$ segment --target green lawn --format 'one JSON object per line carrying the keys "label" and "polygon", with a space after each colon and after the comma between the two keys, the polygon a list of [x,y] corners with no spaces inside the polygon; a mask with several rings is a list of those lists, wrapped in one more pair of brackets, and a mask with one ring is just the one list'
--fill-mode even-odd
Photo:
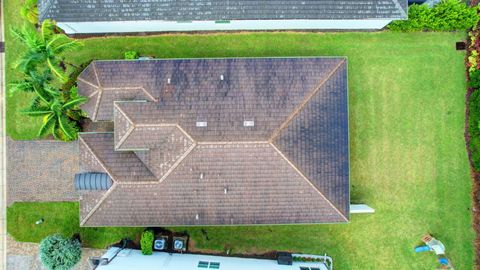
{"label": "green lawn", "polygon": [[[78,64],[94,59],[121,59],[125,50],[136,50],[143,55],[152,55],[160,58],[185,57],[284,56],[312,56],[331,55],[348,57],[350,102],[351,171],[352,201],[366,202],[378,211],[372,215],[352,216],[350,224],[336,225],[230,227],[206,227],[210,241],[205,240],[200,228],[187,228],[197,249],[221,251],[231,249],[233,253],[259,253],[271,250],[287,250],[312,253],[327,253],[333,257],[337,269],[435,269],[435,256],[429,253],[415,254],[413,250],[424,233],[432,233],[443,241],[456,269],[473,269],[474,259],[471,201],[471,182],[464,140],[465,82],[463,61],[464,53],[455,51],[455,41],[465,39],[465,33],[405,33],[378,32],[374,33],[250,33],[200,35],[171,35],[140,37],[122,37],[85,39],[85,49],[68,57]],[[68,234],[78,230],[78,206],[74,204],[16,204],[8,210],[8,231],[21,241],[37,241],[44,236],[56,231]],[[39,124],[19,115],[18,110],[30,100],[21,94],[7,98],[7,132],[14,139],[33,139]],[[139,230],[97,229],[80,229],[86,243],[98,247],[124,236],[134,235]],[[8,26],[17,21],[17,1],[6,2]],[[18,52],[18,45],[7,36],[7,60],[10,65]],[[38,216],[48,217],[43,225],[36,227],[32,224]],[[12,69],[7,69],[7,79],[12,80],[15,76]],[[97,239],[101,232],[107,234]]]}
{"label": "green lawn", "polygon": [[[140,233],[144,230],[141,228],[120,228],[116,227],[100,228],[79,228],[79,212],[78,203],[62,202],[44,202],[42,203],[15,203],[7,209],[8,222],[7,223],[7,231],[19,241],[32,242],[40,242],[45,236],[58,233],[68,236],[79,233],[84,246],[99,248],[105,248],[106,246],[119,241],[119,239],[128,238],[135,240],[139,240]],[[44,222],[38,226],[34,223],[43,217]]]}

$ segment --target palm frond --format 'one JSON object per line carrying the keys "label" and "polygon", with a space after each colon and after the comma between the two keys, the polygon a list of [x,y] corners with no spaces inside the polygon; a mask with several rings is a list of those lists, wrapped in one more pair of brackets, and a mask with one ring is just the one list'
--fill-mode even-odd
{"label": "palm frond", "polygon": [[26,0],[24,4],[21,8],[20,13],[22,17],[31,23],[34,24],[38,23],[38,14],[37,1],[35,0]]}
{"label": "palm frond", "polygon": [[58,65],[56,65],[52,59],[48,58],[47,60],[47,64],[49,68],[55,76],[59,78],[61,82],[65,82],[68,81],[68,78],[61,69]]}
{"label": "palm frond", "polygon": [[52,131],[51,132],[55,139],[58,140],[62,140],[61,136],[63,135],[60,134],[61,130],[60,132],[58,121],[55,121],[58,119],[55,119],[54,123],[52,127]]}
{"label": "palm frond", "polygon": [[53,133],[54,123],[55,125],[56,120],[53,113],[48,115],[45,115],[43,121],[42,125],[38,133],[39,138],[40,137],[43,137],[49,134]]}
{"label": "palm frond", "polygon": [[87,103],[88,98],[83,96],[78,96],[78,97],[67,102],[61,107],[66,110],[73,108],[77,106],[85,103],[86,101]]}
{"label": "palm frond", "polygon": [[29,50],[20,58],[15,62],[14,67],[14,68],[18,69],[22,72],[26,73],[33,69],[35,65],[36,65],[44,61],[44,55],[40,53],[30,50]]}
{"label": "palm frond", "polygon": [[25,38],[23,34],[23,31],[20,30],[16,28],[11,28],[10,30],[13,37],[23,42],[25,41]]}
{"label": "palm frond", "polygon": [[30,108],[22,110],[21,113],[25,115],[34,116],[42,116],[52,114],[53,111],[48,108],[42,107],[37,108],[39,109],[34,109]]}
{"label": "palm frond", "polygon": [[14,82],[10,84],[9,85],[9,94],[13,94],[17,92],[32,92],[34,91],[32,83],[26,80],[22,81]]}
{"label": "palm frond", "polygon": [[54,21],[50,19],[47,19],[42,22],[42,23],[40,31],[43,42],[46,44],[48,40],[50,40],[51,37],[54,33],[55,23]]}
{"label": "palm frond", "polygon": [[58,118],[58,122],[60,130],[70,139],[73,140],[77,138],[77,135],[78,129],[75,122],[73,122],[63,115],[60,115]]}
{"label": "palm frond", "polygon": [[67,38],[69,40],[68,41],[61,44],[54,44],[50,45],[54,53],[59,55],[60,54],[70,51],[73,51],[83,47],[84,44],[83,43],[76,40],[71,40]]}

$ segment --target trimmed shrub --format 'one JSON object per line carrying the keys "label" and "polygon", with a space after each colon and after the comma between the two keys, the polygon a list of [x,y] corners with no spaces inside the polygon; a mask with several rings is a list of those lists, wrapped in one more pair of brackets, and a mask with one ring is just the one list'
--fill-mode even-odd
{"label": "trimmed shrub", "polygon": [[139,54],[135,51],[126,51],[124,55],[125,59],[130,60],[138,59],[139,58]]}
{"label": "trimmed shrub", "polygon": [[154,236],[153,232],[154,231],[148,230],[144,232],[143,233],[141,237],[141,246],[142,254],[145,255],[152,255],[153,251],[153,246]]}
{"label": "trimmed shrub", "polygon": [[408,13],[408,20],[398,20],[393,22],[388,25],[388,28],[393,31],[402,31],[406,32],[419,31],[443,31],[466,30],[472,28],[478,22],[479,18],[477,11],[477,7],[473,8],[468,6],[463,2],[458,0],[443,0],[430,9],[427,5],[410,5]]}
{"label": "trimmed shrub", "polygon": [[469,104],[469,131],[470,139],[469,148],[472,156],[472,160],[473,166],[475,171],[480,171],[480,125],[479,127],[480,121],[480,90],[476,90],[471,94]]}
{"label": "trimmed shrub", "polygon": [[45,238],[40,242],[40,258],[42,263],[47,269],[54,270],[67,270],[72,268],[81,258],[81,247],[79,241],[77,240],[62,237],[61,235],[55,234],[57,235],[52,235]]}

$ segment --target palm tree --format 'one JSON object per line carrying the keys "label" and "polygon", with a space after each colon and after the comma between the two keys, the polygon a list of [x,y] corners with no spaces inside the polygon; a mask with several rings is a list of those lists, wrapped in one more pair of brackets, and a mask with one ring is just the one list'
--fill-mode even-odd
{"label": "palm tree", "polygon": [[51,72],[63,82],[67,82],[68,78],[60,66],[62,62],[61,56],[63,53],[77,49],[84,45],[80,42],[69,38],[65,35],[55,33],[55,23],[51,20],[44,20],[42,24],[39,32],[35,31],[32,27],[24,26],[22,30],[12,29],[13,36],[22,42],[27,47],[27,51],[14,66],[23,72],[26,73],[44,64],[46,64]]}
{"label": "palm tree", "polygon": [[75,93],[66,97],[60,94],[54,95],[41,91],[37,93],[38,95],[33,101],[29,108],[23,111],[24,115],[43,117],[43,122],[38,134],[39,137],[43,137],[52,133],[55,139],[66,141],[75,140],[79,129],[75,121],[84,116],[79,106],[87,101],[86,97],[76,95],[76,89],[72,89],[70,92]]}
{"label": "palm tree", "polygon": [[19,92],[37,93],[37,95],[45,95],[58,96],[59,94],[58,89],[53,88],[50,84],[52,79],[50,71],[46,70],[41,73],[35,70],[31,70],[26,73],[23,80],[14,82],[10,84],[9,93],[12,94]]}
{"label": "palm tree", "polygon": [[20,14],[24,19],[28,21],[34,25],[38,25],[38,12],[37,1],[39,0],[25,0],[25,1],[22,7],[21,6]]}

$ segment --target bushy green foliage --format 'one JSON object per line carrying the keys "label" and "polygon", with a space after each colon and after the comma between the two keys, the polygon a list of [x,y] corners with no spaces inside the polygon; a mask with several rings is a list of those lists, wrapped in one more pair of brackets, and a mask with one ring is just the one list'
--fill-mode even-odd
{"label": "bushy green foliage", "polygon": [[152,255],[153,251],[153,246],[154,236],[153,231],[149,230],[147,230],[142,234],[141,239],[141,246],[142,254],[145,255]]}
{"label": "bushy green foliage", "polygon": [[139,58],[139,54],[135,51],[126,51],[125,54],[125,59],[130,60],[137,59]]}
{"label": "bushy green foliage", "polygon": [[[42,137],[49,135],[53,135],[55,139],[66,141],[76,140],[79,131],[78,122],[84,115],[79,106],[86,102],[87,98],[78,96],[76,88],[70,85],[69,89],[59,89],[58,85],[66,83],[70,80],[65,71],[65,67],[62,67],[65,62],[62,56],[65,53],[79,48],[83,43],[73,40],[62,34],[58,34],[56,27],[55,22],[50,20],[44,20],[39,31],[30,26],[26,25],[20,30],[16,29],[12,29],[12,35],[24,44],[27,50],[23,55],[22,54],[14,67],[24,74],[22,80],[16,81],[10,85],[10,94],[19,91],[24,92],[28,92],[36,94],[29,107],[23,110],[23,114],[35,117],[42,117],[42,124],[37,136]],[[54,82],[56,78],[60,82]]]}
{"label": "bushy green foliage", "polygon": [[475,89],[480,89],[480,70],[476,69],[475,71],[471,72],[470,73],[470,77],[469,86]]}
{"label": "bushy green foliage", "polygon": [[479,18],[477,12],[477,8],[468,7],[464,2],[457,0],[443,0],[430,9],[427,5],[418,5],[414,4],[409,7],[408,20],[400,20],[394,21],[388,25],[388,29],[395,31],[402,31],[406,32],[419,31],[443,31],[466,30],[471,28],[478,22]]}
{"label": "bushy green foliage", "polygon": [[25,25],[22,29],[12,29],[12,33],[13,37],[20,41],[27,49],[25,53],[21,54],[14,67],[24,74],[32,70],[49,68],[53,75],[55,75],[63,84],[67,81],[68,77],[62,68],[63,56],[64,54],[78,49],[83,46],[83,43],[73,39],[68,38],[66,35],[57,33],[56,25],[54,21],[50,20],[43,20],[40,31],[37,31],[30,26]]}
{"label": "bushy green foliage", "polygon": [[20,14],[22,18],[35,25],[38,24],[38,15],[37,0],[25,0],[25,1],[22,7],[21,6]]}
{"label": "bushy green foliage", "polygon": [[58,235],[52,235],[47,237],[40,242],[40,258],[42,263],[47,269],[54,270],[67,270],[72,268],[81,258],[81,247],[79,241],[62,237],[63,236],[56,234]]}
{"label": "bushy green foliage", "polygon": [[472,157],[473,166],[475,171],[480,171],[480,125],[479,127],[480,121],[480,90],[477,90],[472,93],[470,97],[469,108],[469,130],[470,140],[469,147]]}

